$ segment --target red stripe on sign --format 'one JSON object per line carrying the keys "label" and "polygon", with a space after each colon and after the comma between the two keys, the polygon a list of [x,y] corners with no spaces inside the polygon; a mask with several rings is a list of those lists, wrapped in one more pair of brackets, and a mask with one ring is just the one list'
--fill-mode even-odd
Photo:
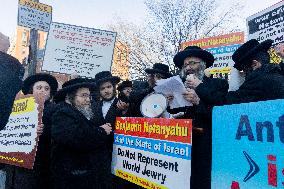
{"label": "red stripe on sign", "polygon": [[192,126],[192,120],[186,119],[176,119],[154,118],[124,118],[116,117],[115,133],[120,134],[135,136],[148,138],[164,140],[178,142],[187,143],[191,144]]}

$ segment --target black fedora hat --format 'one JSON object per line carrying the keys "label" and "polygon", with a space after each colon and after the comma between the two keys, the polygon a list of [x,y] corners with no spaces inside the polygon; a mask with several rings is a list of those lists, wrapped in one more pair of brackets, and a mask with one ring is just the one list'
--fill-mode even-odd
{"label": "black fedora hat", "polygon": [[264,51],[262,52],[267,52],[270,47],[272,46],[273,40],[268,39],[260,43],[255,39],[251,39],[242,45],[236,50],[232,56],[233,61],[235,62],[234,67],[239,70],[241,71],[243,66],[244,65],[249,63],[248,60],[253,57],[252,56],[258,52]]}
{"label": "black fedora hat", "polygon": [[65,100],[66,95],[71,92],[80,88],[89,88],[90,90],[94,90],[96,86],[95,82],[91,79],[79,78],[74,78],[76,79],[72,79],[66,82],[62,85],[62,89],[57,92],[54,98],[54,101],[57,103],[61,101]]}
{"label": "black fedora hat", "polygon": [[15,58],[5,53],[1,52],[0,53],[0,108],[1,106],[0,115],[0,130],[4,128],[8,121],[11,111],[12,111],[13,103],[17,93],[21,90],[22,86],[22,80],[24,73],[24,68],[19,61]]}
{"label": "black fedora hat", "polygon": [[123,89],[127,87],[132,87],[130,88],[134,87],[132,85],[132,81],[127,80],[125,81],[124,81],[118,85],[117,89],[118,91],[122,91]]}
{"label": "black fedora hat", "polygon": [[23,83],[22,91],[25,95],[29,93],[31,88],[36,82],[41,81],[46,81],[49,85],[51,89],[51,93],[52,95],[55,94],[58,88],[58,83],[55,77],[49,74],[45,73],[38,73],[33,75],[32,75],[26,78]]}
{"label": "black fedora hat", "polygon": [[109,71],[102,71],[100,72],[95,75],[95,79],[93,79],[97,82],[96,83],[98,87],[101,83],[109,81],[115,84],[119,83],[120,79],[120,78],[116,76],[112,76],[111,72]]}
{"label": "black fedora hat", "polygon": [[206,68],[208,68],[212,66],[214,61],[214,56],[209,52],[200,48],[201,47],[195,46],[189,46],[184,49],[184,50],[179,52],[175,55],[173,60],[175,65],[179,68],[181,69],[184,63],[184,60],[188,57],[196,57],[202,59],[206,64]]}
{"label": "black fedora hat", "polygon": [[152,69],[149,68],[145,69],[145,72],[149,74],[153,74],[158,73],[165,75],[166,78],[172,77],[172,75],[169,71],[169,66],[161,63],[156,63],[154,64]]}

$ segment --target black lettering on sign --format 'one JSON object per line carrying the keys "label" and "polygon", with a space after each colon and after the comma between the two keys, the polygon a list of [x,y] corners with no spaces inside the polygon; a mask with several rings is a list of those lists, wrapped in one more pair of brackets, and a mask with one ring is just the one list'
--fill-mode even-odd
{"label": "black lettering on sign", "polygon": [[248,21],[249,30],[249,34],[252,34],[256,32],[283,22],[284,22],[284,5],[283,5],[265,14]]}

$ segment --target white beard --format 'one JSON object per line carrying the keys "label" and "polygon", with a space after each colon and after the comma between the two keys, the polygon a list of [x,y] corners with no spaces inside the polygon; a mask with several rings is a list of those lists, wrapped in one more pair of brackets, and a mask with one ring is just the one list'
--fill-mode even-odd
{"label": "white beard", "polygon": [[86,106],[82,107],[75,107],[89,120],[93,117],[93,113],[91,108],[89,107],[91,106]]}

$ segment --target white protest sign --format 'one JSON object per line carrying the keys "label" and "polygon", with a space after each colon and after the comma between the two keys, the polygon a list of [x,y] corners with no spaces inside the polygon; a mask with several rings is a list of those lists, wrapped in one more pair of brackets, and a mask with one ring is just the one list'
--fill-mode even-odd
{"label": "white protest sign", "polygon": [[252,39],[256,39],[260,42],[270,39],[274,41],[274,44],[277,44],[281,42],[284,42],[284,1],[282,1],[262,11],[247,18],[248,36],[248,40]]}
{"label": "white protest sign", "polygon": [[29,0],[19,0],[18,11],[18,25],[29,28],[43,31],[47,32],[49,31],[49,27],[52,19],[52,8],[51,6]]}
{"label": "white protest sign", "polygon": [[112,165],[112,173],[119,177],[128,181],[149,189],[169,189],[173,188],[184,189],[188,189],[190,185],[191,161],[191,136],[192,120],[152,118],[117,118],[116,120],[116,127],[114,137]]}
{"label": "white protest sign", "polygon": [[42,70],[47,71],[66,74],[71,74],[75,72],[79,75],[85,77],[94,77],[97,72],[106,71],[111,69],[112,60],[116,36],[115,32],[101,30],[59,23],[51,23],[50,29],[47,41],[43,65],[42,66]]}
{"label": "white protest sign", "polygon": [[8,122],[4,129],[0,131],[0,162],[10,164],[27,168],[31,169],[35,158],[37,142],[37,128],[39,123],[41,119],[42,111],[42,106],[39,106],[35,101],[34,97],[25,96],[14,101],[13,109]]}

